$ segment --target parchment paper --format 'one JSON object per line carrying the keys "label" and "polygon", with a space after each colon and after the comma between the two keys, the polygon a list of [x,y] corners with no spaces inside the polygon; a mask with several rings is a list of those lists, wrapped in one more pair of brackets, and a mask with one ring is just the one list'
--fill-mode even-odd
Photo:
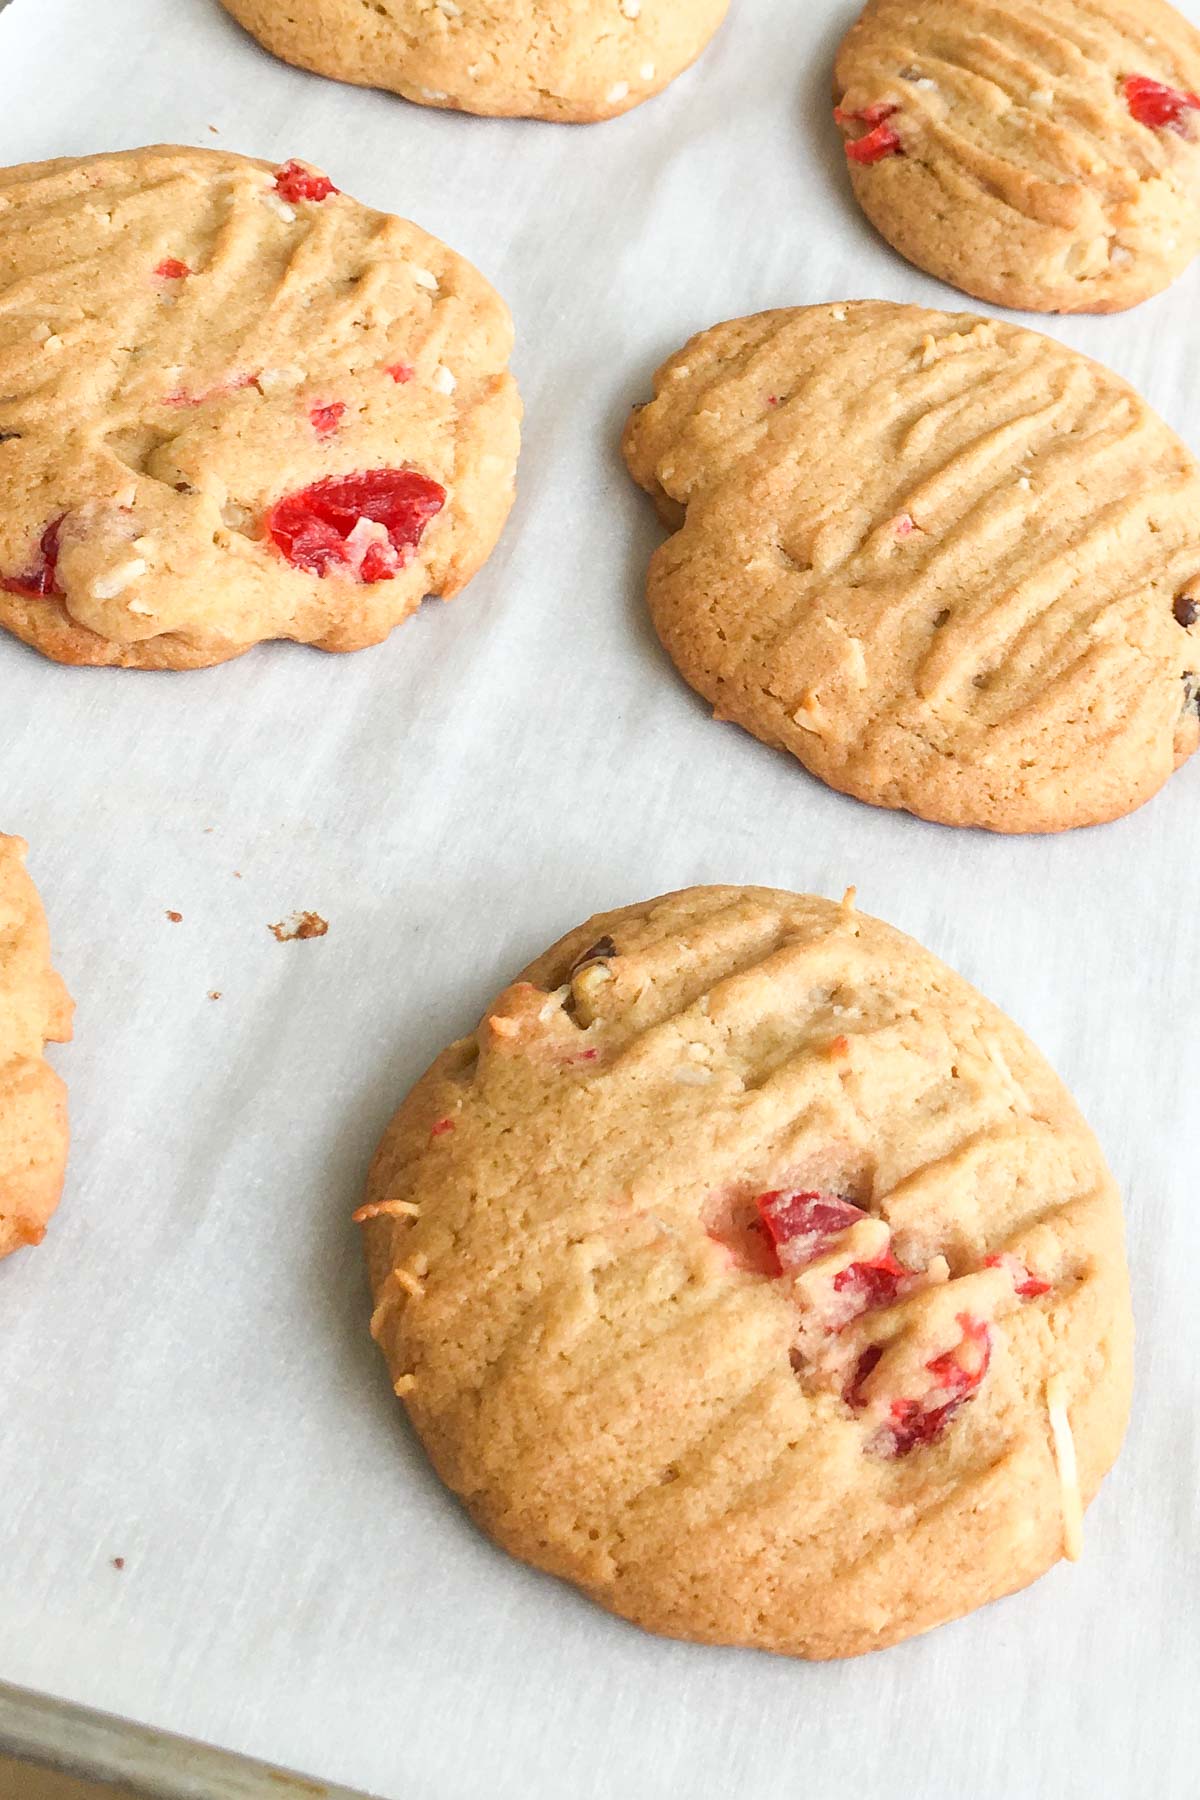
{"label": "parchment paper", "polygon": [[[0,637],[0,828],[24,834],[78,1012],[76,1044],[54,1055],[70,1086],[74,1133],[68,1191],[45,1245],[0,1267],[0,1676],[403,1800],[1000,1797],[1193,1796],[1197,1777],[1200,1165],[1196,818],[1200,757],[1145,810],[1115,825],[1037,842],[940,829],[840,798],[732,726],[714,724],[658,651],[642,607],[643,568],[661,532],[617,459],[618,427],[657,363],[697,327],[772,305],[874,295],[954,307],[956,295],[893,256],[855,211],[828,105],[831,57],[855,0],[743,0],[696,71],[622,122],[580,129],[449,116],[287,69],[248,40],[212,0],[17,0],[0,17],[0,162],[169,140],[311,159],[361,199],[415,218],[475,261],[513,305],[527,418],[519,506],[492,563],[454,606],[428,605],[384,647],[347,658],[276,646],[204,674],[64,670]],[[591,911],[711,878],[859,895],[957,967],[1029,1030],[1082,1100],[1125,1190],[1140,1344],[1135,1419],[1121,1461],[1088,1519],[1084,1563],[931,1637],[849,1665],[816,1666],[653,1640],[491,1549],[429,1473],[366,1333],[367,1299],[352,1211],[378,1134],[407,1085],[525,959]],[[1125,373],[1200,451],[1200,265],[1172,290],[1126,316],[1030,321]],[[302,907],[330,921],[324,939],[278,944],[266,927]]]}

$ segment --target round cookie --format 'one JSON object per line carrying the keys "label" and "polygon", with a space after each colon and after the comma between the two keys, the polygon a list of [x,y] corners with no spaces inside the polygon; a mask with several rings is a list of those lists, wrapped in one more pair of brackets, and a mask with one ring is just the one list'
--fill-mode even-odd
{"label": "round cookie", "polygon": [[1118,1451],[1129,1403],[1131,1330],[1119,1200],[1098,1146],[1060,1082],[1021,1032],[947,967],[891,927],[825,900],[759,888],[706,887],[598,916],[560,941],[496,999],[476,1033],[445,1050],[405,1100],[380,1145],[361,1212],[375,1304],[371,1330],[436,1469],[484,1528],[513,1555],[575,1582],[603,1605],[658,1633],[824,1658],[882,1648],[1024,1586],[1079,1545],[1080,1515]]}
{"label": "round cookie", "polygon": [[506,366],[513,334],[506,306],[473,267],[416,226],[358,204],[305,164],[273,166],[236,155],[167,146],[0,171],[0,623],[59,662],[150,668],[197,668],[235,657],[263,639],[288,638],[343,652],[379,642],[430,594],[450,597],[470,579],[490,552],[511,506],[521,404]]}
{"label": "round cookie", "polygon": [[729,0],[432,0],[386,0],[386,4],[365,7],[356,0],[309,0],[303,8],[275,0],[222,0],[228,11],[270,51],[292,64],[356,84],[387,89],[423,105],[489,115],[530,117],[563,122],[593,122],[619,115],[657,94],[696,60],[722,22]]}
{"label": "round cookie", "polygon": [[1115,818],[1147,800],[1197,745],[1200,654],[1200,466],[1125,381],[1056,342],[1007,322],[868,301],[776,311],[720,325],[697,336],[657,373],[654,402],[634,412],[623,441],[628,467],[676,532],[650,562],[648,600],[660,638],[685,677],[725,717],[795,756],[830,785],[865,800],[944,822],[1010,832],[1049,831]]}
{"label": "round cookie", "polygon": [[1106,312],[1131,306],[1170,285],[1200,249],[1200,33],[1162,0],[871,0],[839,48],[835,74],[835,118],[844,132],[851,182],[861,207],[883,236],[908,260],[971,295],[1010,307],[1043,311]]}
{"label": "round cookie", "polygon": [[73,1005],[61,980],[51,967],[48,928],[40,900],[24,866],[27,845],[19,838],[0,834],[0,1257],[41,1241],[61,1194],[68,1148],[66,1089],[44,1058],[45,1043],[70,1040]]}

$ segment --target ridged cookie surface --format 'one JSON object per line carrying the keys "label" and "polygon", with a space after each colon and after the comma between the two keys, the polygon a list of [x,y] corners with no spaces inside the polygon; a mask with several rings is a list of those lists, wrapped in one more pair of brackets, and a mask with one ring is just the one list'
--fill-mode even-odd
{"label": "ridged cookie surface", "polygon": [[169,146],[0,171],[0,622],[58,661],[174,669],[216,663],[277,636],[347,651],[380,641],[430,593],[447,597],[462,587],[488,555],[511,505],[521,406],[506,365],[513,332],[504,303],[469,264],[416,226],[358,204],[309,167]]}
{"label": "ridged cookie surface", "polygon": [[864,212],[890,243],[912,262],[976,297],[1013,307],[1050,311],[1110,311],[1130,306],[1169,285],[1200,249],[1200,33],[1163,0],[872,0],[839,49],[835,77],[836,117],[846,138],[851,182]]}
{"label": "ridged cookie surface", "polygon": [[60,1196],[67,1157],[68,1131],[65,1086],[43,1057],[46,1041],[67,1041],[71,1035],[72,1003],[60,978],[51,967],[47,922],[38,895],[24,867],[27,845],[19,838],[0,834],[0,1257],[40,1241]]}
{"label": "ridged cookie surface", "polygon": [[283,0],[222,0],[228,11],[270,50],[291,63],[353,83],[388,89],[420,104],[481,114],[532,117],[569,122],[591,122],[621,114],[659,92],[694,61],[722,22],[729,0],[383,0],[368,6],[357,0],[312,0],[300,7]]}
{"label": "ridged cookie surface", "polygon": [[891,927],[828,901],[760,888],[699,888],[595,918],[568,935],[498,997],[474,1036],[450,1046],[408,1096],[379,1147],[363,1211],[375,1303],[372,1331],[436,1468],[487,1531],[515,1555],[577,1583],[606,1607],[664,1634],[827,1658],[883,1647],[1025,1585],[1078,1543],[1078,1514],[1116,1455],[1128,1407],[1131,1335],[1118,1196],[1096,1143],[1060,1082],[1021,1033],[954,973]]}
{"label": "ridged cookie surface", "polygon": [[697,336],[656,374],[654,403],[635,411],[624,437],[628,466],[676,532],[652,558],[647,595],[659,636],[687,680],[725,717],[793,754],[830,785],[876,804],[907,809],[930,819],[1003,831],[1048,831],[1115,818],[1148,799],[1198,743],[1200,468],[1187,449],[1123,380],[1051,339],[1005,322],[873,301],[783,310],[722,324]]}

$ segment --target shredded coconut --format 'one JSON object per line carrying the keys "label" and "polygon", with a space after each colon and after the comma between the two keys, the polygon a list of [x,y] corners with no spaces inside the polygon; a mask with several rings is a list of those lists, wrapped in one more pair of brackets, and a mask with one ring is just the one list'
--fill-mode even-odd
{"label": "shredded coconut", "polygon": [[99,600],[107,600],[118,596],[135,580],[146,573],[148,566],[144,558],[129,558],[125,563],[118,565],[105,576],[96,578],[91,584],[90,591],[92,598]]}
{"label": "shredded coconut", "polygon": [[1075,1447],[1068,1414],[1062,1376],[1051,1376],[1046,1385],[1046,1401],[1060,1486],[1063,1523],[1063,1549],[1067,1560],[1078,1561],[1082,1553],[1082,1503],[1078,1482]]}

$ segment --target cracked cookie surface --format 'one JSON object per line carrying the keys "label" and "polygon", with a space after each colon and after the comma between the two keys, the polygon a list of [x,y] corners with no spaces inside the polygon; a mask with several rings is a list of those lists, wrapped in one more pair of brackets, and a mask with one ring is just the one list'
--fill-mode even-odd
{"label": "cracked cookie surface", "polygon": [[1112,311],[1132,306],[1169,285],[1200,250],[1200,33],[1162,0],[873,0],[840,46],[835,69],[835,118],[845,137],[850,179],[859,204],[876,228],[906,259],[971,295],[1010,307],[1044,311]]}
{"label": "cracked cookie surface", "polygon": [[40,899],[25,869],[26,844],[19,838],[0,834],[0,1258],[41,1240],[59,1200],[66,1164],[68,1137],[66,1087],[44,1059],[46,1041],[65,1042],[71,1037],[72,1003],[61,979],[51,967],[48,927]]}
{"label": "cracked cookie surface", "polygon": [[361,1213],[375,1304],[371,1330],[436,1469],[492,1537],[516,1556],[574,1582],[610,1610],[667,1635],[829,1658],[884,1647],[1026,1585],[1077,1544],[1078,1516],[1118,1451],[1129,1401],[1131,1333],[1119,1200],[1097,1144],[1063,1086],[1022,1033],[960,978],[901,933],[842,904],[766,888],[694,889],[594,918],[562,939],[495,1000],[475,1034],[449,1047],[408,1095],[381,1143]]}
{"label": "cracked cookie surface", "polygon": [[1048,338],[1005,321],[867,301],[775,311],[719,325],[697,336],[657,372],[654,402],[635,410],[624,435],[625,460],[675,533],[652,557],[647,594],[657,632],[682,674],[714,707],[845,793],[934,820],[1010,832],[1050,831],[1116,818],[1150,798],[1197,745],[1200,648],[1200,466],[1181,442],[1121,378]]}
{"label": "cracked cookie surface", "polygon": [[153,668],[196,668],[235,657],[263,639],[286,638],[344,652],[379,642],[428,596],[457,593],[486,559],[511,507],[521,404],[506,366],[513,334],[506,306],[471,265],[414,224],[373,210],[340,193],[326,175],[295,161],[277,167],[232,154],[166,146],[0,171],[0,623],[59,662]]}
{"label": "cracked cookie surface", "polygon": [[222,0],[228,11],[267,48],[288,62],[349,82],[391,90],[418,104],[488,115],[531,117],[566,122],[592,122],[619,115],[657,94],[696,60],[722,22],[729,0],[369,0],[311,0],[302,8],[271,0]]}

